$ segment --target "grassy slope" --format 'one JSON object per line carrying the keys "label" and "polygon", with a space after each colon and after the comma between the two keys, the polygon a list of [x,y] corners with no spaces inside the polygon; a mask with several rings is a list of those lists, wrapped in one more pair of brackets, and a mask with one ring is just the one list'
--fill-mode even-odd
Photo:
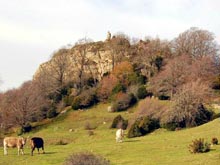
{"label": "grassy slope", "polygon": [[[210,152],[202,154],[190,154],[187,147],[194,138],[204,138],[210,142],[212,137],[216,137],[220,140],[220,120],[217,119],[207,124],[195,128],[183,130],[175,132],[170,132],[163,129],[160,129],[144,137],[129,139],[125,138],[125,142],[116,144],[115,139],[115,129],[109,129],[112,120],[118,113],[110,113],[106,112],[107,106],[102,104],[85,111],[70,111],[65,115],[42,129],[31,134],[28,135],[33,136],[42,136],[45,140],[45,148],[46,154],[42,154],[38,155],[36,150],[34,156],[30,156],[30,149],[28,145],[25,148],[26,155],[22,156],[17,156],[17,149],[9,149],[9,155],[5,156],[3,154],[3,148],[1,147],[2,154],[0,154],[0,164],[14,164],[33,165],[62,164],[67,156],[75,152],[88,151],[94,152],[95,154],[99,154],[110,160],[112,165],[120,165],[124,164],[129,165],[138,165],[177,164],[207,164],[214,165],[220,164],[220,145],[214,146]],[[87,130],[84,129],[86,121],[98,126],[98,128],[94,130],[95,135],[89,137]],[[122,116],[127,119],[131,118],[132,114],[121,112]],[[66,145],[56,145],[54,144],[61,140],[69,143]],[[69,129],[73,129],[73,132],[69,132]],[[106,124],[102,124],[105,120]]]}

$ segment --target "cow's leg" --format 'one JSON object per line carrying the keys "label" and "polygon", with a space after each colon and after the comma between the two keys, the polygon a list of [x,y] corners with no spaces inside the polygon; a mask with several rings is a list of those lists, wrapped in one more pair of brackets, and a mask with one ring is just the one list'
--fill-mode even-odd
{"label": "cow's leg", "polygon": [[22,146],[21,151],[22,155],[24,155],[24,150]]}
{"label": "cow's leg", "polygon": [[18,155],[20,155],[20,147],[18,147]]}
{"label": "cow's leg", "polygon": [[23,156],[24,154],[23,146],[18,146],[18,155],[20,155],[20,151]]}
{"label": "cow's leg", "polygon": [[119,140],[119,142],[122,142],[122,137],[120,137]]}
{"label": "cow's leg", "polygon": [[35,147],[32,147],[31,155],[33,156],[33,152],[35,149]]}
{"label": "cow's leg", "polygon": [[45,153],[44,148],[44,146],[42,146],[43,155]]}
{"label": "cow's leg", "polygon": [[40,154],[39,149],[40,148],[36,148],[38,149],[38,154]]}
{"label": "cow's leg", "polygon": [[7,146],[5,144],[4,149],[4,155],[5,155],[9,154],[7,152]]}

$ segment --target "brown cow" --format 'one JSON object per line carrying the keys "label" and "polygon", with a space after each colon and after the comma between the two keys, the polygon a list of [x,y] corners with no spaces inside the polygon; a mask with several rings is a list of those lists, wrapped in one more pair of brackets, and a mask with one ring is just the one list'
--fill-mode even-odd
{"label": "brown cow", "polygon": [[19,156],[21,151],[22,155],[24,154],[23,148],[26,143],[26,138],[20,137],[6,137],[3,139],[4,155],[7,155],[8,154],[7,149],[7,147],[15,148],[16,146],[18,150],[18,154]]}
{"label": "brown cow", "polygon": [[30,141],[32,152],[31,150],[31,154],[33,157],[33,152],[35,149],[36,147],[38,150],[38,155],[39,153],[39,148],[42,148],[43,152],[44,153],[45,153],[44,150],[44,142],[42,138],[38,137],[33,137],[33,139],[32,137]]}

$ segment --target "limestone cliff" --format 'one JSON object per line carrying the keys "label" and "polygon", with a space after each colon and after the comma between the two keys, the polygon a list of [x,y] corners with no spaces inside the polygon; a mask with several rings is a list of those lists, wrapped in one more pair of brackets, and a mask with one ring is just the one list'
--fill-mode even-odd
{"label": "limestone cliff", "polygon": [[91,77],[100,80],[104,74],[110,72],[115,64],[123,58],[127,58],[129,54],[128,51],[128,47],[130,46],[129,42],[124,39],[113,38],[109,41],[101,42],[103,41],[78,44],[69,49],[62,49],[55,53],[51,59],[47,62],[40,65],[34,76],[34,79],[37,79],[40,75],[45,74],[51,74],[51,73],[55,76],[63,70],[63,76],[66,81],[72,81],[77,80],[81,73],[83,72],[84,76]]}

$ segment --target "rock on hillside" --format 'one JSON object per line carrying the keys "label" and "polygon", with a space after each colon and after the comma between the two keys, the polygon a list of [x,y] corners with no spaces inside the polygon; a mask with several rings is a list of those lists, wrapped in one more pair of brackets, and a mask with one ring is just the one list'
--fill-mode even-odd
{"label": "rock on hillside", "polygon": [[69,49],[61,49],[53,55],[53,57],[47,62],[40,65],[33,78],[36,79],[42,74],[46,74],[51,73],[55,75],[60,73],[62,70],[65,81],[73,81],[78,78],[83,71],[84,76],[91,77],[95,79],[100,80],[103,75],[111,71],[114,65],[118,63],[123,58],[129,58],[129,54],[128,51],[130,46],[129,41],[124,38],[114,37],[111,40],[103,42],[102,41],[85,43],[81,44],[77,44],[73,47]]}

